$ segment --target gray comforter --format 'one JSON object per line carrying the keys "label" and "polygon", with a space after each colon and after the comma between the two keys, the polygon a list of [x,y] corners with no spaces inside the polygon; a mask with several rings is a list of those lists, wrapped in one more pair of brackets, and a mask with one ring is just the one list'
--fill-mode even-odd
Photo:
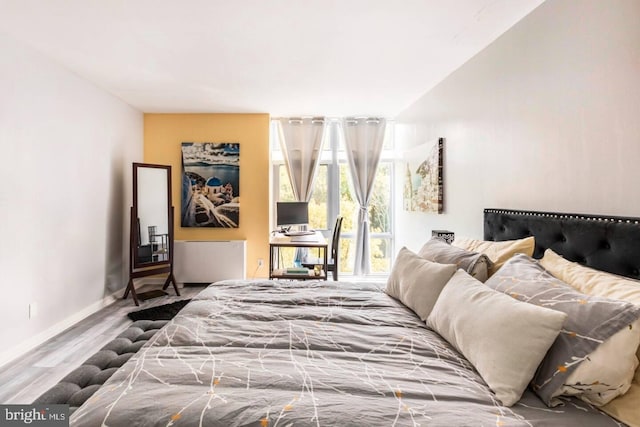
{"label": "gray comforter", "polygon": [[511,408],[501,406],[478,374],[464,358],[399,302],[389,297],[376,284],[333,282],[224,281],[214,284],[203,291],[104,384],[71,418],[72,426],[131,426],[135,425],[216,426],[247,425],[265,427],[300,425],[349,426],[550,426],[613,426],[621,424],[578,400],[566,400],[561,407],[548,408],[531,392],[527,392],[521,401]]}

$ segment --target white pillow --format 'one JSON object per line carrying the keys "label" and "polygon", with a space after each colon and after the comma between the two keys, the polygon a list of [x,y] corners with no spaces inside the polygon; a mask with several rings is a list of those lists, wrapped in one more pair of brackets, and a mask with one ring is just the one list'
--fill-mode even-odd
{"label": "white pillow", "polygon": [[473,365],[504,406],[511,406],[517,402],[533,377],[539,364],[558,335],[567,315],[561,312],[518,301],[505,294],[491,289],[470,276],[462,270],[458,270],[442,291],[426,323],[463,354]]}
{"label": "white pillow", "polygon": [[431,311],[442,289],[454,273],[457,267],[451,264],[440,264],[428,261],[404,247],[400,251],[395,261],[387,283],[386,293],[399,300],[413,311],[424,321]]}
{"label": "white pillow", "polygon": [[546,249],[543,258],[539,261],[542,266],[554,276],[581,292],[589,295],[626,301],[640,306],[640,281],[593,269],[574,262],[568,261],[550,249]]}

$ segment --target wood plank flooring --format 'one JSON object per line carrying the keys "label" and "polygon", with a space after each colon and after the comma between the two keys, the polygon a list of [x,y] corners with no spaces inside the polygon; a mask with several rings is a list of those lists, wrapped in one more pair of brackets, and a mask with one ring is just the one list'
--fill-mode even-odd
{"label": "wood plank flooring", "polygon": [[[0,369],[0,404],[29,404],[68,374],[129,326],[132,322],[126,315],[130,312],[193,297],[205,287],[187,286],[180,289],[181,297],[175,296],[172,289],[168,289],[169,295],[144,301],[137,308],[130,297],[126,300],[120,299],[90,316],[39,346],[24,356],[7,364]],[[157,285],[149,289],[158,289]]]}

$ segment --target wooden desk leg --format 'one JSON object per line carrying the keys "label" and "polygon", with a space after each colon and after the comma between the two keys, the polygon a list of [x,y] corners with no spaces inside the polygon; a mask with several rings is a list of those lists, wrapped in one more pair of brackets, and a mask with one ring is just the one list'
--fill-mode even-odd
{"label": "wooden desk leg", "polygon": [[269,264],[269,276],[268,274],[269,279],[272,279],[273,277],[273,271],[274,265],[273,261],[274,255],[274,246],[272,245],[270,245]]}
{"label": "wooden desk leg", "polygon": [[131,291],[132,297],[136,306],[140,306],[139,301],[137,296],[132,278],[130,278],[124,294],[122,299],[127,299],[129,291]]}
{"label": "wooden desk leg", "polygon": [[328,268],[328,255],[327,250],[328,252],[328,248],[325,245],[324,250],[324,257],[323,262],[324,260],[324,267],[323,265],[324,271],[325,280],[328,280],[328,273],[329,275]]}

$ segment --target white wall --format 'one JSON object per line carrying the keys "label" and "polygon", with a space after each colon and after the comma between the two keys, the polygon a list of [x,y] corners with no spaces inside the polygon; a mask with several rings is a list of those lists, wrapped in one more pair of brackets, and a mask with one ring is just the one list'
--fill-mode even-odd
{"label": "white wall", "polygon": [[[403,212],[401,203],[397,210],[397,249],[405,245],[415,250],[429,237],[432,229],[450,229],[461,235],[482,238],[482,210],[489,207],[633,216],[640,216],[640,52],[640,0],[548,0],[397,117],[396,139],[405,148],[445,136],[445,215]],[[402,176],[397,176],[398,194],[402,194]]]}
{"label": "white wall", "polygon": [[[0,365],[50,332],[99,307],[104,297],[125,286],[128,254],[128,220],[131,201],[131,162],[143,160],[143,114],[54,63],[39,53],[0,34],[0,211],[0,342],[4,343],[0,355]],[[29,319],[29,303],[37,303],[38,317]]]}

